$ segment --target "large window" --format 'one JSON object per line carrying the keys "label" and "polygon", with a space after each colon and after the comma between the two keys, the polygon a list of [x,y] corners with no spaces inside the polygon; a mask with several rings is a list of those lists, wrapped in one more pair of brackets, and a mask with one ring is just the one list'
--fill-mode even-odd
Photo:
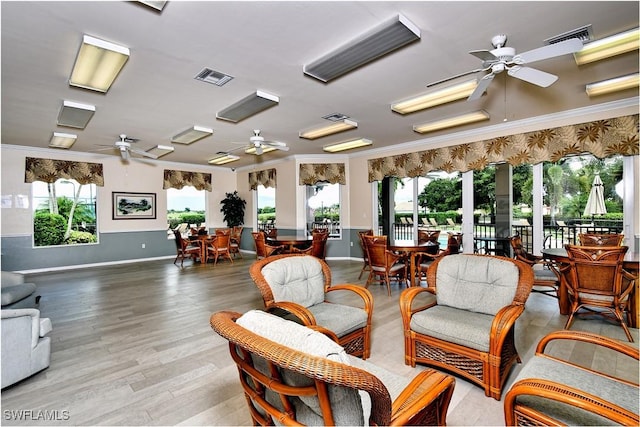
{"label": "large window", "polygon": [[275,188],[271,187],[265,187],[262,185],[258,185],[256,189],[257,209],[257,214],[258,230],[267,230],[276,227],[276,211],[275,192]]}
{"label": "large window", "polygon": [[340,184],[318,183],[315,185],[306,185],[307,218],[306,220],[308,233],[317,228],[328,229],[330,238],[337,238],[341,237],[341,228],[340,223],[341,219],[340,206]]}
{"label": "large window", "polygon": [[96,186],[92,184],[81,184],[71,179],[61,179],[51,184],[38,181],[32,183],[32,188],[34,223],[33,243],[35,247],[97,243],[98,237],[96,211]]}
{"label": "large window", "polygon": [[[181,189],[175,189],[173,188],[167,189],[167,218],[169,230],[172,230],[179,226],[180,231],[184,233],[190,227],[198,227],[206,225],[206,201],[205,190],[197,190],[191,186],[186,186]],[[173,234],[169,232],[169,237],[173,239]]]}

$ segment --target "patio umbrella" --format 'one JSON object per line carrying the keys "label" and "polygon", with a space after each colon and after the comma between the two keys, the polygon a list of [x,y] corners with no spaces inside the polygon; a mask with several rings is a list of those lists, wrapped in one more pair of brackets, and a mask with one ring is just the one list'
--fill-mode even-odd
{"label": "patio umbrella", "polygon": [[603,183],[601,179],[598,174],[596,174],[588,197],[583,216],[591,215],[593,218],[593,215],[599,215],[607,213],[604,201],[604,188]]}

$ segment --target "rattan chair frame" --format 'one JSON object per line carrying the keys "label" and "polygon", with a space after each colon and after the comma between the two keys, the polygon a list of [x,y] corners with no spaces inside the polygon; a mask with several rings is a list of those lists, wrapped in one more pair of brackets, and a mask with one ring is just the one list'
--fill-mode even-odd
{"label": "rattan chair frame", "polygon": [[386,284],[388,296],[391,296],[390,282],[394,278],[400,285],[403,281],[408,287],[407,276],[407,257],[403,255],[395,253],[387,249],[386,236],[372,236],[366,235],[362,237],[367,251],[370,266],[369,273],[365,286],[367,289],[373,281],[377,278]]}
{"label": "rattan chair frame", "polygon": [[373,230],[371,229],[369,230],[359,231],[358,234],[359,239],[361,248],[363,255],[363,266],[358,277],[358,281],[361,279],[362,275],[365,271],[370,271],[370,266],[368,254],[368,251],[366,247],[366,243],[363,238],[366,234],[370,236],[373,235]]}
{"label": "rattan chair frame", "polygon": [[183,262],[186,257],[188,257],[195,261],[195,259],[200,259],[202,250],[200,246],[191,245],[190,242],[182,237],[181,232],[177,230],[173,230],[177,252],[176,258],[174,260],[174,265],[180,258],[180,265],[183,266]]}
{"label": "rattan chair frame", "polygon": [[558,291],[560,284],[559,272],[549,261],[545,260],[542,256],[538,256],[530,253],[525,250],[520,235],[515,235],[510,238],[510,242],[515,258],[524,262],[534,268],[538,265],[548,269],[556,275],[555,279],[540,277],[536,277],[534,269],[534,283],[532,291],[556,298],[558,298]]}
{"label": "rattan chair frame", "polygon": [[[276,343],[252,332],[234,323],[241,313],[223,311],[211,315],[210,324],[214,331],[229,341],[230,354],[237,366],[251,416],[255,425],[273,425],[275,420],[285,425],[297,425],[295,410],[288,397],[297,395],[318,396],[325,425],[334,425],[333,413],[327,394],[327,385],[342,386],[364,391],[371,397],[370,425],[446,425],[446,414],[455,384],[454,378],[431,369],[418,374],[393,402],[384,384],[375,376],[369,372],[328,359],[307,354]],[[313,386],[297,387],[283,383],[281,373],[282,369],[293,371],[315,380]],[[258,356],[267,361],[271,375],[265,375],[253,367],[252,355]],[[279,409],[268,402],[264,394],[268,388],[279,395],[285,411]]]}
{"label": "rattan chair frame", "polygon": [[271,245],[266,242],[266,234],[262,231],[257,232],[253,232],[251,233],[254,240],[256,251],[256,259],[259,259],[271,256],[279,253],[289,248],[285,245],[279,245],[277,246]]}
{"label": "rattan chair frame", "polygon": [[581,246],[620,246],[624,239],[624,235],[615,233],[578,233],[578,238]]}
{"label": "rattan chair frame", "polygon": [[[623,329],[628,340],[634,342],[624,317],[629,317],[629,297],[634,288],[637,277],[623,269],[624,256],[628,250],[628,246],[581,246],[565,244],[569,261],[560,265],[560,272],[563,274],[568,287],[571,310],[569,317],[565,325],[565,329],[569,329],[581,309],[597,308],[603,310],[596,312],[619,323]],[[595,313],[590,310],[590,314]]]}
{"label": "rattan chair frame", "polygon": [[[557,382],[533,378],[518,380],[505,395],[504,403],[505,425],[509,426],[556,425],[563,423],[545,414],[518,401],[519,396],[536,396],[573,406],[596,414],[609,419],[615,423],[622,425],[640,425],[639,415],[611,403],[598,396],[599,390],[591,390],[590,394],[582,390],[577,390]],[[590,333],[564,330],[551,333],[545,336],[538,344],[534,357],[543,357],[556,361],[560,364],[565,364],[575,366],[596,376],[603,376],[615,381],[638,387],[638,383],[633,383],[623,379],[614,377],[545,353],[546,345],[555,340],[568,340],[592,344],[612,350],[623,356],[628,356],[638,361],[640,357],[639,349],[606,337]]]}
{"label": "rattan chair frame", "polygon": [[[367,359],[370,355],[371,341],[371,324],[373,308],[373,295],[366,289],[356,284],[332,284],[332,276],[330,268],[324,260],[313,257],[319,262],[323,272],[325,297],[329,292],[349,292],[358,296],[362,301],[362,308],[367,314],[367,321],[365,326],[338,338],[338,342],[349,354]],[[317,325],[316,319],[306,307],[291,301],[275,301],[270,285],[262,273],[262,269],[271,262],[289,257],[304,256],[310,256],[303,254],[281,254],[270,256],[256,261],[250,266],[249,273],[261,294],[266,309],[271,311],[281,309],[295,316],[304,326],[312,326]]]}
{"label": "rattan chair frame", "polygon": [[438,266],[444,257],[436,259],[428,268],[427,287],[413,287],[403,291],[399,300],[405,340],[405,364],[415,367],[419,363],[453,372],[484,388],[485,395],[500,400],[503,387],[512,366],[521,362],[515,344],[515,321],[522,314],[533,283],[533,271],[526,263],[517,260],[500,256],[469,254],[455,256],[470,256],[489,257],[508,261],[515,264],[519,272],[518,281],[514,298],[510,305],[503,307],[496,315],[492,323],[489,352],[484,352],[413,331],[410,326],[413,315],[437,305],[435,297],[437,293],[437,283],[436,278]]}
{"label": "rattan chair frame", "polygon": [[214,263],[214,267],[217,263],[219,257],[226,258],[233,264],[233,259],[231,256],[230,240],[231,236],[231,229],[220,229],[215,232],[216,237],[208,244],[207,249],[208,259],[213,255]]}

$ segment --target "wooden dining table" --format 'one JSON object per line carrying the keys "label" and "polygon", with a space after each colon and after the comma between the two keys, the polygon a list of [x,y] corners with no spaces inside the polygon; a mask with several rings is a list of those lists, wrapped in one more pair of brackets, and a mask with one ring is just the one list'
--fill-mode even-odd
{"label": "wooden dining table", "polygon": [[[638,290],[639,284],[637,279],[635,285],[629,296],[629,310],[630,318],[629,327],[637,328],[640,323],[640,293]],[[560,273],[560,285],[558,291],[558,301],[560,314],[569,315],[571,311],[571,304],[569,298],[566,281]],[[569,260],[566,249],[562,248],[546,248],[541,251],[543,257],[548,260],[558,264],[567,263]],[[640,265],[640,253],[628,251],[625,255],[623,262],[623,268],[632,274],[638,276]]]}
{"label": "wooden dining table", "polygon": [[207,249],[208,245],[212,243],[216,239],[216,235],[204,234],[199,234],[193,235],[188,236],[190,242],[198,244],[200,247],[201,254],[200,259],[202,264],[206,264],[208,261],[208,253]]}
{"label": "wooden dining table", "polygon": [[422,242],[415,240],[395,240],[392,244],[388,244],[388,248],[390,251],[403,253],[407,255],[410,273],[410,286],[421,286],[416,276],[416,263],[415,258],[417,253],[422,252],[426,252],[432,254],[437,254],[439,250],[439,244],[430,241]]}
{"label": "wooden dining table", "polygon": [[311,236],[282,235],[281,235],[278,235],[276,238],[266,237],[266,241],[271,245],[279,246],[283,245],[289,247],[288,251],[289,253],[293,252],[293,247],[307,247],[311,244],[312,240]]}

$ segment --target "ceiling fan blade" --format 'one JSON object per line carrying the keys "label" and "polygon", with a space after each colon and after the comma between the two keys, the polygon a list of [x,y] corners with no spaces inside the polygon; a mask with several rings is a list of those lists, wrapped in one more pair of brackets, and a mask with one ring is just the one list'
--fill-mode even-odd
{"label": "ceiling fan blade", "polygon": [[469,54],[475,56],[483,61],[488,62],[494,62],[499,60],[491,51],[487,50],[476,50],[472,51],[469,51]]}
{"label": "ceiling fan blade", "polygon": [[289,147],[285,145],[276,145],[268,144],[269,146],[282,151],[289,151],[290,147]]}
{"label": "ceiling fan blade", "polygon": [[517,78],[536,85],[542,87],[547,87],[554,83],[558,78],[558,76],[542,71],[529,67],[513,66],[508,70],[508,74],[513,77]]}
{"label": "ceiling fan blade", "polygon": [[452,76],[435,82],[430,83],[425,86],[430,87],[443,83],[468,75],[476,73],[483,71],[487,71],[490,67],[488,68],[480,68],[469,71]]}
{"label": "ceiling fan blade", "polygon": [[573,38],[567,40],[535,49],[519,54],[515,55],[512,62],[516,64],[529,64],[538,61],[576,52],[582,49],[584,43],[577,38]]}
{"label": "ceiling fan blade", "polygon": [[130,151],[141,156],[153,159],[157,159],[158,157],[157,155],[141,150],[133,148],[130,148],[130,149],[126,151]]}
{"label": "ceiling fan blade", "polygon": [[482,96],[494,78],[496,76],[492,73],[486,75],[479,81],[478,85],[474,91],[467,100],[470,101],[478,99]]}

